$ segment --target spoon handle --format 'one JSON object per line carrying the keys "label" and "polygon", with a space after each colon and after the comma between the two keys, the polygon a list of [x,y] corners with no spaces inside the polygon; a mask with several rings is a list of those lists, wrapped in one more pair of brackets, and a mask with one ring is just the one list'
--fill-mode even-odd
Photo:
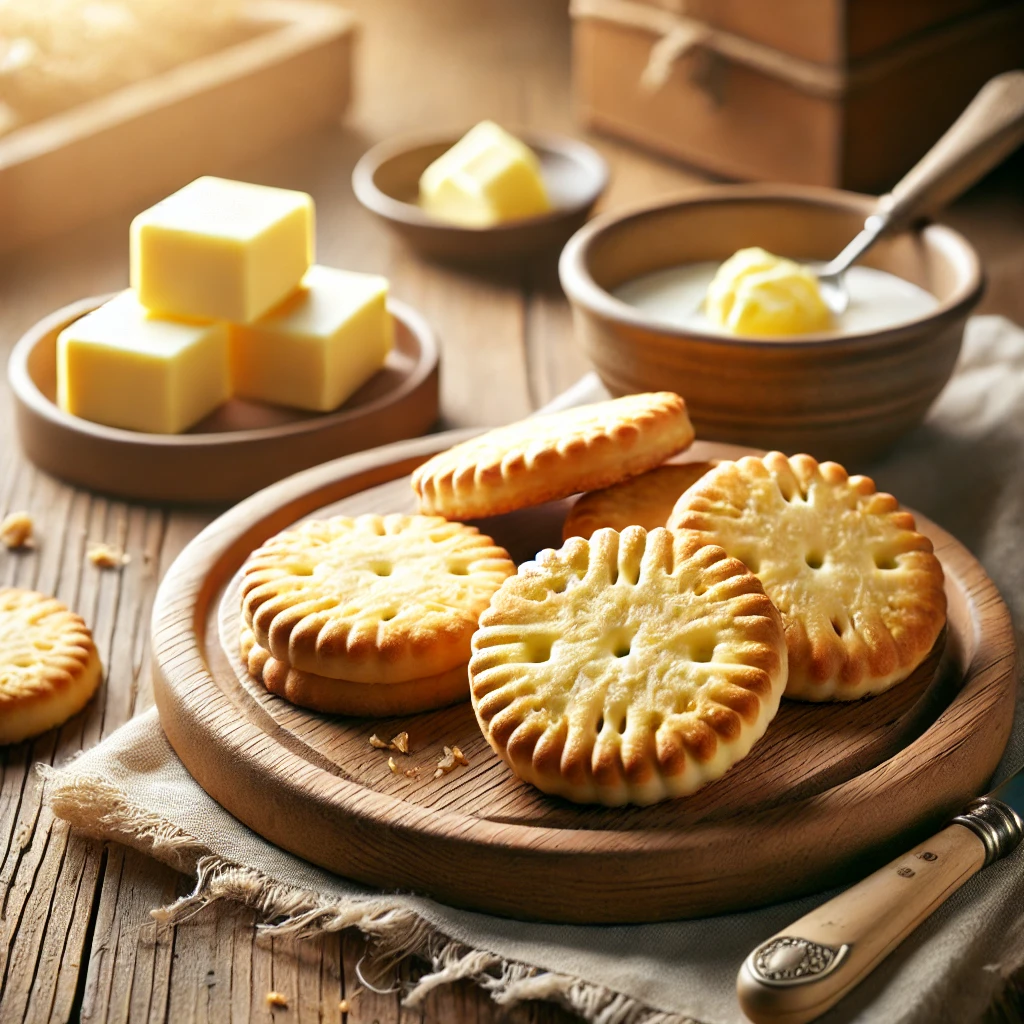
{"label": "spoon handle", "polygon": [[886,218],[886,229],[902,225],[919,216],[935,212],[958,196],[1024,142],[1024,70],[1004,73],[990,80],[942,137],[887,195],[880,197],[879,212]]}

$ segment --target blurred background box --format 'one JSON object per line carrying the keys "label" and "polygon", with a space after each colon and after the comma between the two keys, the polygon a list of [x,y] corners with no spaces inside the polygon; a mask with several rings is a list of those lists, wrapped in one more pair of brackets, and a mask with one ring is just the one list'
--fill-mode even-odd
{"label": "blurred background box", "polygon": [[868,192],[884,191],[901,177],[945,130],[985,82],[999,72],[1024,65],[1024,2],[979,0],[611,0],[573,0],[574,89],[578,115],[587,126],[620,136],[724,177],[833,186]]}
{"label": "blurred background box", "polygon": [[[84,52],[95,59],[95,81],[121,80],[114,89],[93,96],[90,81],[75,79],[81,67],[92,70],[76,50],[62,65],[40,46],[38,68],[29,67],[31,90],[9,87],[17,101],[30,94],[46,116],[30,118],[0,136],[0,253],[74,227],[118,209],[145,204],[203,174],[229,174],[238,162],[341,115],[350,97],[355,18],[342,8],[317,0],[250,0],[238,4],[237,20],[219,27],[225,44],[176,63],[188,40],[152,39],[154,32],[139,42],[155,43],[158,71],[152,74],[143,60],[132,61],[131,37],[125,32],[120,51],[97,44]],[[66,108],[50,112],[58,94],[67,96]],[[70,52],[75,40],[58,40]],[[84,101],[73,103],[77,88]]]}

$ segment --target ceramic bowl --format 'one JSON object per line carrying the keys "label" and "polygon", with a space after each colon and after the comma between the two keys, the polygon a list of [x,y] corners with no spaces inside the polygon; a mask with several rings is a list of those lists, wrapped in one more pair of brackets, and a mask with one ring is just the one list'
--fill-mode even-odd
{"label": "ceramic bowl", "polygon": [[858,333],[824,333],[768,339],[741,338],[666,326],[611,294],[618,286],[650,272],[690,262],[723,260],[742,247],[757,245],[786,256],[809,260],[830,259],[858,232],[875,201],[872,197],[826,189],[775,186],[719,186],[696,190],[682,199],[593,220],[569,241],[560,260],[560,279],[573,307],[575,332],[606,386],[615,395],[648,390],[675,390],[685,398],[699,437],[839,460],[858,465],[879,454],[921,421],[950,376],[959,352],[966,318],[983,293],[984,279],[977,253],[961,235],[945,226],[929,224],[878,242],[862,262],[916,283],[938,298],[938,306],[925,316],[893,327]]}
{"label": "ceramic bowl", "polygon": [[353,189],[360,203],[382,220],[412,247],[430,258],[456,262],[506,262],[547,250],[557,251],[584,222],[608,184],[608,168],[603,158],[589,145],[567,137],[516,132],[539,157],[542,174],[553,208],[549,213],[487,228],[469,228],[446,223],[425,213],[417,203],[419,178],[426,167],[455,143],[461,135],[453,134],[439,137],[389,140],[370,149],[357,163],[352,176]]}

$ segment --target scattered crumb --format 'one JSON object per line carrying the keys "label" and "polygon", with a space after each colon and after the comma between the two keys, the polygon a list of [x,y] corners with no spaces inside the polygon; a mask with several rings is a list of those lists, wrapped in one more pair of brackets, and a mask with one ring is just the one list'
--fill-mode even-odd
{"label": "scattered crumb", "polygon": [[444,750],[444,756],[437,762],[437,766],[433,777],[436,779],[450,772],[460,765],[464,766],[470,763],[458,746],[450,747],[445,745]]}
{"label": "scattered crumb", "polygon": [[388,750],[408,755],[409,753],[409,737],[408,732],[403,731],[392,738],[391,742],[385,742],[378,736],[374,734],[369,738],[369,742],[372,747],[383,750]]}
{"label": "scattered crumb", "polygon": [[269,991],[265,998],[268,1005],[276,1007],[287,1008],[288,1004],[287,997],[282,993],[278,991]]}
{"label": "scattered crumb", "polygon": [[20,849],[25,849],[30,845],[33,834],[33,826],[28,822],[22,821],[18,827],[13,837],[13,844]]}
{"label": "scattered crumb", "polygon": [[130,562],[130,556],[121,549],[101,542],[90,542],[87,551],[87,557],[92,564],[102,569],[119,569],[126,565]]}
{"label": "scattered crumb", "polygon": [[392,773],[398,775],[403,775],[408,778],[417,778],[421,772],[421,768],[417,766],[403,769],[397,763],[393,757],[388,757],[388,765]]}
{"label": "scattered crumb", "polygon": [[33,534],[34,525],[32,517],[26,512],[13,512],[4,518],[0,524],[0,540],[7,549],[14,550],[34,547]]}
{"label": "scattered crumb", "polygon": [[347,1014],[350,1009],[350,1005],[348,1000],[344,999],[339,1001],[338,1007],[339,1011],[343,1014]]}

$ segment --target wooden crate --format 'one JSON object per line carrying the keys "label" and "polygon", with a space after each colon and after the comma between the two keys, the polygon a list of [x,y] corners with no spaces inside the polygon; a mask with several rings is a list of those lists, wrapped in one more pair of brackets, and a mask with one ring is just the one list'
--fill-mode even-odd
{"label": "wooden crate", "polygon": [[351,60],[356,24],[351,14],[333,5],[306,0],[252,0],[244,14],[257,32],[249,39],[0,137],[0,253],[68,229],[111,211],[170,192],[202,173],[228,173],[240,160],[337,116],[345,109],[350,95]]}
{"label": "wooden crate", "polygon": [[[708,46],[700,43],[662,63],[663,80],[656,87],[644,86],[658,48],[673,35],[676,16],[662,6],[672,0],[644,3],[631,0],[574,4],[574,84],[578,115],[590,127],[618,135],[725,177],[833,186],[869,192],[883,192],[902,176],[954,120],[986,80],[998,73],[1024,64],[1024,2],[1005,3],[911,36],[864,59],[846,61],[835,51],[836,36],[805,34],[805,47],[823,39],[835,63],[819,63],[774,49],[763,42],[713,29]],[[749,0],[722,1],[722,11],[759,8],[762,25],[767,6]],[[784,0],[777,12],[818,5],[819,0]],[[820,0],[820,9],[835,8],[842,0]],[[942,0],[946,7],[971,0]],[[866,21],[859,38],[869,38]]]}
{"label": "wooden crate", "polygon": [[1013,0],[767,0],[637,0],[642,3],[701,20],[718,29],[736,34],[794,56],[832,66],[844,66],[906,41],[916,34],[972,14],[1006,5]]}

